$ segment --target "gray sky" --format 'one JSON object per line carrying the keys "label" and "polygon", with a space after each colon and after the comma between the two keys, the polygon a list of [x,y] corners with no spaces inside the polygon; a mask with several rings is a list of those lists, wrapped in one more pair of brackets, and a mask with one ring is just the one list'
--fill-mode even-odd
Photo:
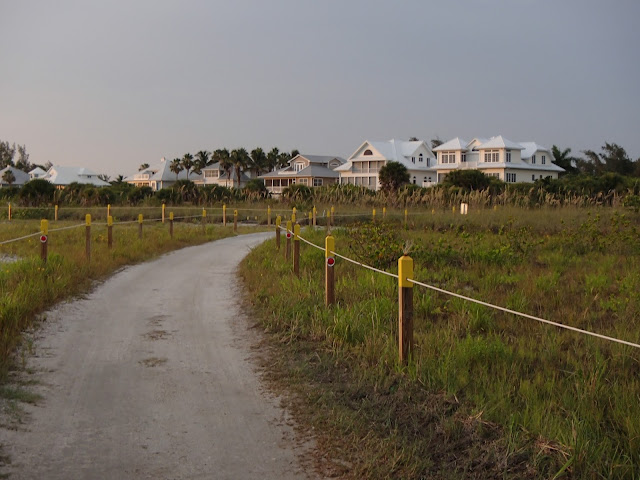
{"label": "gray sky", "polygon": [[514,141],[530,140],[573,150],[598,149],[607,141],[621,144],[634,160],[640,156],[640,3],[636,0],[470,0],[466,1],[292,0],[215,1],[119,0],[0,0],[0,139],[26,145],[32,162],[85,166],[109,175],[133,173],[141,163],[224,147],[299,149],[303,153],[348,156],[364,141],[416,136],[422,139],[503,135]]}

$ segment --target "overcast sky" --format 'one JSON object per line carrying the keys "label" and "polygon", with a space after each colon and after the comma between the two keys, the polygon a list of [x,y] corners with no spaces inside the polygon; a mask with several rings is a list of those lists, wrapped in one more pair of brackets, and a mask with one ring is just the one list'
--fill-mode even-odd
{"label": "overcast sky", "polygon": [[640,2],[636,0],[475,0],[461,1],[289,0],[217,1],[117,0],[0,0],[0,139],[26,145],[32,163],[85,166],[110,175],[134,173],[140,164],[223,147],[299,149],[302,153],[349,156],[364,140],[454,138],[487,137],[500,134],[514,141],[530,141],[574,150],[597,149],[606,141],[621,144],[635,161],[640,155]]}

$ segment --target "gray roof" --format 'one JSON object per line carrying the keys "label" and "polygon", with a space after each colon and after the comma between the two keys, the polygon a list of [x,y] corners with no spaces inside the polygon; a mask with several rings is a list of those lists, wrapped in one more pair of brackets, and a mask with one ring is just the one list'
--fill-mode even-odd
{"label": "gray roof", "polygon": [[[170,169],[171,162],[163,158],[159,162],[135,173],[131,174],[124,178],[124,182],[129,182],[146,180],[160,182],[169,182],[179,180],[187,180],[187,174],[186,170],[181,170],[177,176]],[[201,176],[194,173],[192,168],[189,173],[188,179],[192,181],[201,178]],[[141,178],[147,174],[149,178]]]}
{"label": "gray roof", "polygon": [[15,181],[12,185],[16,186],[23,185],[29,181],[31,177],[27,173],[12,166],[8,166],[1,170],[0,171],[0,184],[7,184],[2,178],[6,171],[11,171],[15,177]]}
{"label": "gray roof", "polygon": [[109,186],[110,184],[98,178],[98,174],[91,170],[83,167],[63,166],[56,165],[51,167],[43,178],[55,185],[65,186],[73,183],[90,184],[96,186]]}
{"label": "gray roof", "polygon": [[341,164],[345,164],[346,160],[340,157],[334,156],[316,155],[312,155],[300,154],[290,160],[292,161],[298,156],[303,158],[307,160],[311,163],[327,164],[334,159],[338,160]]}

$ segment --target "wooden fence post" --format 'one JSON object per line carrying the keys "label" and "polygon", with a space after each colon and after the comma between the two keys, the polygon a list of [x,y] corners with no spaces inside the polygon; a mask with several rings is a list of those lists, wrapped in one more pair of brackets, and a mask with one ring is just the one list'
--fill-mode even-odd
{"label": "wooden fence post", "polygon": [[203,234],[206,234],[206,211],[203,207],[202,214],[202,221],[201,219]]}
{"label": "wooden fence post", "polygon": [[169,228],[170,238],[173,239],[174,233],[174,216],[173,212],[170,212],[169,217]]}
{"label": "wooden fence post", "polygon": [[312,212],[309,212],[308,215],[308,221],[307,225],[310,226],[312,225],[312,216],[313,216]]}
{"label": "wooden fence post", "polygon": [[41,243],[41,258],[43,263],[47,263],[48,249],[48,220],[42,218],[41,223],[41,235],[40,239]]}
{"label": "wooden fence post", "polygon": [[325,239],[325,301],[326,307],[335,303],[335,274],[334,270],[335,260],[333,252],[335,249],[335,242],[334,237],[329,234]]}
{"label": "wooden fence post", "polygon": [[267,211],[267,225],[270,226],[271,226],[271,208],[272,207],[268,206]]}
{"label": "wooden fence post", "polygon": [[294,211],[291,216],[291,221],[293,225],[296,221],[296,215],[295,208],[294,206]]}
{"label": "wooden fence post", "polygon": [[300,244],[299,236],[300,234],[300,226],[297,222],[294,226],[294,234],[293,241],[294,239],[293,248],[293,270],[295,275],[299,277],[300,276],[299,269]]}
{"label": "wooden fence post", "polygon": [[139,226],[138,231],[138,238],[141,239],[143,238],[143,214],[139,214],[138,217],[138,222]]}
{"label": "wooden fence post", "polygon": [[86,224],[86,246],[85,250],[86,256],[87,261],[90,262],[91,258],[91,215],[87,213],[85,218]]}
{"label": "wooden fence post", "polygon": [[237,232],[238,217],[238,213],[237,209],[235,210],[234,211],[234,232]]}
{"label": "wooden fence post", "polygon": [[11,221],[12,217],[12,207],[10,202],[8,205],[8,221]]}
{"label": "wooden fence post", "polygon": [[408,226],[408,211],[405,207],[404,212],[404,226],[406,230]]}
{"label": "wooden fence post", "polygon": [[290,260],[291,256],[291,248],[292,226],[292,222],[290,219],[286,224],[286,233],[285,254],[285,258],[286,260]]}
{"label": "wooden fence post", "polygon": [[386,207],[383,207],[383,211],[382,209],[383,215],[383,220],[386,219]]}
{"label": "wooden fence post", "polygon": [[331,224],[334,225],[335,225],[335,210],[334,206],[331,206],[330,213],[331,211]]}
{"label": "wooden fence post", "polygon": [[398,260],[399,322],[399,360],[401,364],[406,365],[413,350],[414,345],[413,338],[413,283],[407,280],[413,278],[413,259],[407,256],[403,256]]}
{"label": "wooden fence post", "polygon": [[279,214],[276,218],[275,228],[276,234],[276,250],[280,252],[280,247],[281,239],[280,241],[281,233],[280,229],[281,225],[281,217]]}
{"label": "wooden fence post", "polygon": [[223,204],[223,226],[226,226],[227,223],[226,218],[226,208],[227,210],[226,204]]}
{"label": "wooden fence post", "polygon": [[164,202],[162,205],[162,213],[161,211],[162,222],[164,225],[165,221],[165,212],[166,206]]}
{"label": "wooden fence post", "polygon": [[107,217],[111,215],[111,206],[109,203],[107,206]]}
{"label": "wooden fence post", "polygon": [[107,218],[107,223],[108,243],[108,249],[112,249],[113,243],[113,218],[110,214]]}
{"label": "wooden fence post", "polygon": [[377,209],[373,208],[372,213],[372,220],[375,224],[376,218],[376,210]]}
{"label": "wooden fence post", "polygon": [[54,221],[58,222],[58,213],[59,207],[57,203],[54,208]]}
{"label": "wooden fence post", "polygon": [[315,206],[313,206],[312,215],[313,213],[313,226],[315,227],[317,224],[317,210]]}

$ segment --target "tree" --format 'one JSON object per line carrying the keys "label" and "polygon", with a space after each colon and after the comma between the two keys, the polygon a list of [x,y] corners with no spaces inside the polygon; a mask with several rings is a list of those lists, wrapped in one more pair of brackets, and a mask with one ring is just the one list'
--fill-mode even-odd
{"label": "tree", "polygon": [[229,151],[225,148],[221,149],[218,149],[214,151],[212,156],[215,162],[219,162],[219,167],[225,174],[227,179],[226,186],[228,186],[228,180],[230,177],[230,172],[233,167],[233,163],[231,162],[230,155]]}
{"label": "tree", "polygon": [[178,181],[178,178],[179,174],[183,169],[183,167],[180,158],[176,158],[170,162],[170,171],[171,171],[176,174],[176,181]]}
{"label": "tree", "polygon": [[575,173],[577,172],[577,168],[574,165],[577,159],[571,156],[571,149],[567,148],[562,151],[554,144],[551,152],[554,158],[553,161],[556,165],[564,169],[566,174]]}
{"label": "tree", "polygon": [[432,150],[436,148],[444,143],[437,135],[435,138],[430,140],[431,147],[431,151]]}
{"label": "tree", "polygon": [[15,167],[27,173],[32,169],[32,166],[28,159],[29,159],[29,155],[26,151],[26,145],[18,145],[17,147],[18,159],[15,164]]}
{"label": "tree", "polygon": [[248,167],[250,159],[248,152],[245,148],[240,148],[232,151],[230,155],[230,159],[233,165],[235,171],[237,182],[237,188],[240,187],[242,171]]}
{"label": "tree", "polygon": [[250,170],[254,173],[256,177],[265,171],[267,167],[267,157],[262,148],[258,147],[251,151],[251,161]]}
{"label": "tree", "polygon": [[405,166],[398,162],[389,162],[380,168],[379,173],[379,179],[382,191],[391,192],[396,192],[401,185],[409,182],[410,178],[410,174]]}
{"label": "tree", "polygon": [[278,156],[277,163],[278,168],[283,168],[287,166],[292,157],[291,157],[289,153],[285,152],[281,152]]}
{"label": "tree", "polygon": [[16,147],[15,142],[12,146],[8,141],[0,141],[0,170],[8,166],[13,166],[13,160],[16,151]]}
{"label": "tree", "polygon": [[112,183],[111,181],[112,185],[117,185],[125,183],[124,180],[124,176],[121,174],[119,174],[119,176],[118,174]]}
{"label": "tree", "polygon": [[197,152],[195,156],[194,167],[194,172],[199,175],[202,173],[202,170],[211,164],[210,159],[210,154],[206,151],[202,150]]}
{"label": "tree", "polygon": [[12,185],[16,180],[16,178],[13,172],[9,169],[8,169],[3,173],[2,178],[2,180],[9,185],[9,189]]}
{"label": "tree", "polygon": [[139,171],[145,170],[145,169],[149,168],[150,165],[148,163],[144,163],[139,166]]}
{"label": "tree", "polygon": [[181,161],[182,167],[183,165],[184,170],[186,170],[187,180],[189,179],[189,174],[191,169],[194,165],[194,158],[192,154],[188,153],[186,153],[183,157]]}
{"label": "tree", "polygon": [[278,165],[279,154],[280,154],[279,150],[277,147],[273,147],[266,156],[267,158],[267,165],[268,171],[275,171]]}
{"label": "tree", "polygon": [[97,178],[104,181],[105,182],[110,183],[110,176],[109,176],[105,174],[100,174],[96,176],[98,177]]}
{"label": "tree", "polygon": [[52,201],[56,190],[55,186],[47,180],[41,179],[33,179],[25,184],[20,191],[19,196],[22,202],[28,206],[37,206]]}
{"label": "tree", "polygon": [[453,170],[447,174],[443,182],[444,185],[459,187],[468,190],[483,190],[489,187],[492,183],[492,178],[486,175],[479,170],[469,169],[471,170]]}
{"label": "tree", "polygon": [[290,158],[293,158],[301,153],[299,151],[298,149],[293,149],[290,154]]}
{"label": "tree", "polygon": [[577,160],[577,165],[579,170],[584,173],[596,175],[600,175],[607,172],[616,173],[623,175],[633,175],[635,168],[634,162],[628,156],[624,148],[614,143],[605,142],[605,145],[601,147],[602,153],[597,153],[591,150],[587,150],[583,151],[587,158],[586,160],[582,159]]}
{"label": "tree", "polygon": [[417,137],[413,136],[411,138],[410,136],[408,141],[412,142],[416,141],[420,141],[419,140]]}

